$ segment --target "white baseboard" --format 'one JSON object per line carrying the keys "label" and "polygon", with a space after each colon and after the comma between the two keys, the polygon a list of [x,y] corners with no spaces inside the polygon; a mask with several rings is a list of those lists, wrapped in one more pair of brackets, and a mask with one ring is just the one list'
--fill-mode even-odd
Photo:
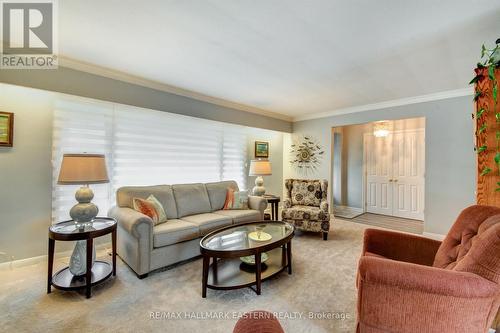
{"label": "white baseboard", "polygon": [[[0,263],[0,271],[13,269],[27,266],[34,265],[41,263],[47,263],[48,259],[48,255],[39,256],[11,261]],[[54,256],[54,260],[59,260],[70,257],[73,251],[64,251],[62,252],[56,252]],[[95,246],[97,251],[105,250],[111,248],[111,243],[104,243]]]}
{"label": "white baseboard", "polygon": [[435,233],[423,232],[423,236],[433,239],[441,241],[445,238],[446,235],[440,234]]}

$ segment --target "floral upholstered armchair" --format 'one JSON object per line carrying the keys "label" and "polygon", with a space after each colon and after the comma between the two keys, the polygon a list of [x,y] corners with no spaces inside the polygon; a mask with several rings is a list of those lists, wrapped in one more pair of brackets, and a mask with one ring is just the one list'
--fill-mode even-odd
{"label": "floral upholstered armchair", "polygon": [[307,231],[320,232],[323,234],[323,239],[327,240],[330,224],[329,206],[327,200],[328,180],[325,180],[286,179],[285,184],[286,190],[282,213],[282,220],[292,224],[298,229]]}

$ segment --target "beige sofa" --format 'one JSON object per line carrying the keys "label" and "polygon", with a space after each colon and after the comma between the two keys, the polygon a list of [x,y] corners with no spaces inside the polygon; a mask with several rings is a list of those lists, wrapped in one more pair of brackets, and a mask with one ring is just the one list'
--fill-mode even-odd
{"label": "beige sofa", "polygon": [[[123,187],[117,190],[117,206],[110,209],[108,216],[118,220],[117,253],[135,272],[141,278],[145,277],[151,271],[200,255],[199,246],[199,238],[218,228],[239,223],[263,220],[263,215],[267,205],[267,200],[261,197],[249,196],[249,210],[222,210],[228,187],[238,190],[237,182],[231,181],[224,181],[215,183],[144,186],[138,187]],[[154,226],[152,220],[147,216],[134,210],[132,201],[134,197],[145,198],[152,194],[163,204],[166,210],[168,221],[164,223]]]}

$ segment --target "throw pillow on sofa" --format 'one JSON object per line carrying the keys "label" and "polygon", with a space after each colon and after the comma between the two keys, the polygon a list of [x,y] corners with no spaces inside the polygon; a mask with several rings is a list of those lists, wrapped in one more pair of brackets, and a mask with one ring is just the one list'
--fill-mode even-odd
{"label": "throw pillow on sofa", "polygon": [[158,200],[154,195],[150,195],[147,199],[133,198],[133,206],[135,210],[141,213],[150,217],[153,221],[154,225],[166,222],[167,220],[167,216],[162,204]]}
{"label": "throw pillow on sofa", "polygon": [[224,202],[224,205],[223,210],[237,210],[248,209],[248,192],[246,191],[234,191],[234,189],[230,188],[227,189],[225,204]]}

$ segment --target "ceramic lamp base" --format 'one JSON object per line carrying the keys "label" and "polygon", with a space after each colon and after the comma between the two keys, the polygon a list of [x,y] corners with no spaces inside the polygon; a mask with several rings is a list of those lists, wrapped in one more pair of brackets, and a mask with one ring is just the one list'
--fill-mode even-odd
{"label": "ceramic lamp base", "polygon": [[255,185],[256,185],[252,190],[253,195],[258,196],[263,196],[265,193],[264,181],[262,176],[258,176],[255,181]]}
{"label": "ceramic lamp base", "polygon": [[79,188],[75,194],[75,197],[78,202],[79,203],[71,208],[70,213],[71,218],[75,221],[81,223],[90,222],[97,216],[98,212],[98,207],[91,202],[94,196],[93,191],[87,186]]}

